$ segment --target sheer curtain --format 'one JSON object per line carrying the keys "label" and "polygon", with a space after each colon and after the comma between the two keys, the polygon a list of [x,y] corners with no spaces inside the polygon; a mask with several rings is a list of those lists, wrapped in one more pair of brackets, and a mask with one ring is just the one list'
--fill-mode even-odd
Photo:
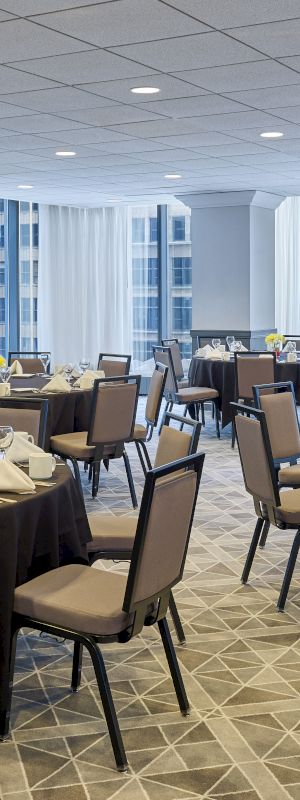
{"label": "sheer curtain", "polygon": [[131,268],[128,243],[128,213],[126,208],[83,209],[79,208],[39,205],[39,235],[38,340],[39,350],[48,349],[52,354],[52,363],[77,362],[84,356],[96,365],[99,351],[132,353],[132,299]]}
{"label": "sheer curtain", "polygon": [[288,197],[276,211],[275,236],[275,273],[276,277],[275,290],[275,323],[279,332],[294,334],[300,334],[300,197]]}

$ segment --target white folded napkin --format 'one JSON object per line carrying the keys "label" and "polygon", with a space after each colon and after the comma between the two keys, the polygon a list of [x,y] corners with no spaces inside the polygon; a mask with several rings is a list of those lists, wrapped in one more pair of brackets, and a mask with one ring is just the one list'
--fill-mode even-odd
{"label": "white folded napkin", "polygon": [[209,354],[214,351],[214,350],[215,349],[208,344],[203,347],[199,348],[195,351],[195,355],[198,357],[208,357],[208,353]]}
{"label": "white folded napkin", "polygon": [[74,386],[77,386],[83,389],[91,389],[95,380],[96,379],[105,377],[105,372],[102,370],[87,370],[79,379],[75,381]]}
{"label": "white folded napkin", "polygon": [[243,345],[241,345],[239,349],[239,352],[248,352],[248,348],[247,348]]}
{"label": "white folded napkin", "polygon": [[56,374],[50,381],[48,381],[46,385],[41,388],[41,393],[56,392],[71,392],[71,387],[64,377],[60,374]]}
{"label": "white folded napkin", "polygon": [[205,358],[208,359],[222,359],[223,355],[218,349],[213,349],[213,350],[205,355]]}
{"label": "white folded napkin", "polygon": [[24,437],[19,436],[15,435],[12,444],[8,450],[6,456],[7,460],[13,463],[29,463],[29,456],[33,453],[43,453],[44,451],[40,448]]}
{"label": "white folded napkin", "polygon": [[23,374],[23,370],[22,366],[18,360],[14,360],[10,367],[10,375],[21,375]]}
{"label": "white folded napkin", "polygon": [[25,473],[14,464],[9,462],[6,458],[0,461],[0,492],[27,493],[35,493],[35,485],[26,473]]}
{"label": "white folded napkin", "polygon": [[75,367],[74,367],[71,373],[71,378],[76,378],[76,379],[80,377],[81,375],[81,374],[80,370]]}

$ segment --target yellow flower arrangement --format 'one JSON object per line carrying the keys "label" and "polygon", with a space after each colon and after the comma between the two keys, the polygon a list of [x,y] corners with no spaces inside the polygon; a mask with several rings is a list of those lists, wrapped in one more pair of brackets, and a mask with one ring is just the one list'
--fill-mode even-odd
{"label": "yellow flower arrangement", "polygon": [[0,368],[2,368],[6,366],[6,359],[2,356],[0,354]]}
{"label": "yellow flower arrangement", "polygon": [[269,333],[265,338],[266,345],[267,344],[272,344],[278,341],[279,341],[283,344],[285,341],[285,336],[281,334],[275,333]]}

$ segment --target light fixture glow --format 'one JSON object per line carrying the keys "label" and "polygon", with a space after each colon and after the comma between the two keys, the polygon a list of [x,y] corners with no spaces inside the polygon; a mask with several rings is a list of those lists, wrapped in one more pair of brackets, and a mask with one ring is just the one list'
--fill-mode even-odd
{"label": "light fixture glow", "polygon": [[269,131],[260,133],[261,138],[272,139],[280,138],[284,135],[282,132],[273,131]]}
{"label": "light fixture glow", "polygon": [[74,151],[56,151],[56,156],[67,157],[71,157],[76,156],[76,152]]}
{"label": "light fixture glow", "polygon": [[21,189],[32,189],[33,187],[33,185],[25,184],[21,184],[16,188]]}
{"label": "light fixture glow", "polygon": [[131,88],[131,92],[135,94],[155,94],[160,92],[160,88],[149,86],[145,86],[147,87],[137,87]]}
{"label": "light fixture glow", "polygon": [[182,176],[179,174],[167,174],[163,176],[167,179],[180,179]]}

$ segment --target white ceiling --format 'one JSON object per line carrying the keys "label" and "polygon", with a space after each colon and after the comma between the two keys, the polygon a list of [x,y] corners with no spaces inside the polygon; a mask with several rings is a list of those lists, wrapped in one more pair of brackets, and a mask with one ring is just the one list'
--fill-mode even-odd
{"label": "white ceiling", "polygon": [[[98,206],[113,198],[131,202],[189,192],[254,189],[281,194],[300,194],[300,0],[0,0],[0,196],[16,198],[29,197],[40,202]],[[130,92],[131,87],[150,85],[160,88],[160,93],[152,96],[135,95]],[[278,141],[262,140],[260,132],[279,129],[285,135]],[[59,149],[74,149],[77,155],[69,159],[59,159],[54,153]],[[163,177],[169,172],[180,172],[181,179],[173,182]],[[32,192],[17,190],[19,183],[34,185]]]}

